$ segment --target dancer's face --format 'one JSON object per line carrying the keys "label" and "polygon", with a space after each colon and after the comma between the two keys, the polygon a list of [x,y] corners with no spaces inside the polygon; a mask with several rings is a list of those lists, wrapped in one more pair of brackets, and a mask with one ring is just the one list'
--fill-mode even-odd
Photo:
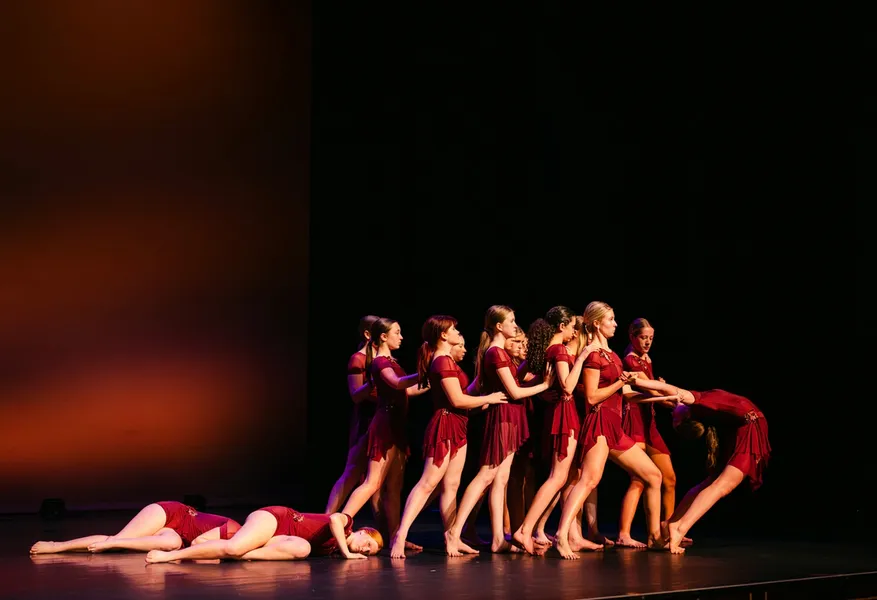
{"label": "dancer's face", "polygon": [[403,338],[401,334],[401,329],[399,323],[394,323],[387,334],[382,334],[382,338],[384,338],[387,345],[390,350],[397,350],[401,345]]}
{"label": "dancer's face", "polygon": [[367,555],[376,555],[379,550],[377,542],[363,530],[359,530],[352,534],[348,547],[351,552]]}
{"label": "dancer's face", "polygon": [[463,342],[461,336],[461,342],[451,347],[450,355],[455,362],[459,362],[462,361],[466,353],[465,343]]}
{"label": "dancer's face", "polygon": [[690,409],[684,404],[679,403],[673,410],[672,415],[672,424],[674,428],[678,427],[682,423],[690,418]]}
{"label": "dancer's face", "polygon": [[597,327],[604,337],[608,339],[614,336],[617,326],[614,311],[609,310],[598,323]]}
{"label": "dancer's face", "polygon": [[645,327],[635,336],[630,336],[630,339],[632,347],[637,354],[644,354],[648,352],[653,344],[654,336],[654,329],[650,327]]}

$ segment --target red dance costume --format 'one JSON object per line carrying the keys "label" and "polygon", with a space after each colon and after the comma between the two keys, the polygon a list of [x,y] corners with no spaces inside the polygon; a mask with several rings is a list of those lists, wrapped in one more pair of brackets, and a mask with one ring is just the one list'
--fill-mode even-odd
{"label": "red dance costume", "polygon": [[[580,446],[582,459],[597,442],[599,436],[604,436],[610,450],[625,451],[634,446],[634,441],[623,431],[622,416],[623,395],[620,389],[599,404],[589,406],[589,412],[585,419],[581,436]],[[598,388],[605,388],[619,380],[623,370],[622,361],[615,352],[602,349],[589,353],[583,367],[585,369],[599,369],[599,379]]]}
{"label": "red dance costume", "polygon": [[391,387],[381,376],[381,370],[391,367],[397,377],[402,378],[406,376],[405,372],[393,358],[384,356],[376,356],[371,365],[371,375],[377,389],[378,401],[376,414],[369,427],[368,453],[369,459],[376,462],[383,459],[391,448],[395,446],[407,456],[409,451],[406,427],[408,408],[408,400],[406,389],[397,390]]}
{"label": "red dance costume", "polygon": [[[258,509],[272,514],[277,519],[277,527],[272,537],[282,535],[300,537],[309,542],[311,546],[311,555],[327,555],[338,549],[338,545],[330,529],[330,514],[302,513],[290,508],[279,506],[271,506]],[[345,514],[347,521],[344,531],[345,537],[351,534],[353,521],[351,517]]]}
{"label": "red dance costume", "polygon": [[456,408],[450,402],[442,386],[442,380],[446,378],[457,378],[464,393],[468,382],[468,377],[450,356],[438,356],[431,362],[428,375],[435,412],[426,427],[423,444],[423,453],[424,459],[432,457],[435,466],[441,466],[449,453],[451,460],[456,456],[458,450],[467,445],[467,428],[468,418],[466,409]]}
{"label": "red dance costume", "polygon": [[[481,465],[493,466],[498,465],[511,453],[515,453],[529,437],[529,429],[524,401],[512,401],[510,398],[507,404],[496,404],[488,406],[485,424],[484,439],[481,456]],[[498,375],[499,368],[508,367],[513,378],[517,379],[517,367],[505,350],[496,346],[490,346],[485,354],[482,370],[482,395],[498,392],[507,392]]]}
{"label": "red dance costume", "polygon": [[[516,453],[531,459],[538,457],[537,452],[541,451],[543,444],[543,439],[550,434],[550,423],[547,428],[539,425],[545,421],[544,414],[544,402],[535,400],[541,397],[537,395],[528,397],[523,400],[530,435]],[[542,379],[539,375],[524,383],[530,368],[525,358],[517,366],[516,380],[522,388],[540,384]]]}
{"label": "red dance costume", "polygon": [[236,521],[219,515],[208,513],[201,513],[192,507],[176,501],[162,501],[156,503],[163,509],[166,515],[165,527],[174,530],[181,538],[185,547],[189,547],[194,539],[215,528],[220,528],[220,539],[228,540],[241,527]]}
{"label": "red dance costume", "polygon": [[[549,456],[553,453],[562,461],[567,455],[569,437],[579,439],[581,429],[581,420],[573,396],[565,393],[559,381],[555,381],[554,386],[558,394],[558,401],[549,405],[545,412],[545,432],[551,434],[545,436],[545,445],[543,449],[545,456]],[[565,362],[572,368],[576,360],[569,353],[565,345],[561,344],[553,344],[546,349],[546,363],[552,365],[557,373],[557,363]]]}
{"label": "red dance costume", "polygon": [[688,406],[691,412],[691,417],[709,426],[715,426],[719,437],[719,455],[716,461],[718,473],[726,465],[734,466],[748,476],[753,491],[761,486],[763,471],[769,460],[771,449],[768,437],[768,425],[764,414],[747,398],[718,389],[700,392],[691,391],[696,401]]}
{"label": "red dance costume", "polygon": [[[354,410],[351,416],[349,439],[349,447],[355,446],[363,436],[368,433],[369,426],[375,414],[376,410],[378,396],[376,387],[372,386],[369,396],[366,400],[354,405]],[[350,357],[347,367],[347,375],[362,375],[364,384],[368,380],[365,368],[366,358],[364,353],[357,351]]]}
{"label": "red dance costume", "polygon": [[[624,430],[634,441],[643,443],[655,449],[660,453],[669,455],[670,451],[659,432],[656,424],[654,403],[625,403],[625,412],[623,422]],[[640,357],[633,353],[629,353],[624,359],[623,364],[624,369],[631,372],[641,372],[654,381],[653,364],[648,358]]]}

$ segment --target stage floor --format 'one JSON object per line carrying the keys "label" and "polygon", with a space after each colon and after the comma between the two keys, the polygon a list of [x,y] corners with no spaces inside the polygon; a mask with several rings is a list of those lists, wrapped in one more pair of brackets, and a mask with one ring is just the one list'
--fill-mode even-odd
{"label": "stage floor", "polygon": [[[411,598],[419,600],[501,598],[563,599],[624,597],[759,598],[863,598],[877,595],[877,549],[866,544],[716,537],[702,530],[685,555],[622,549],[582,554],[579,561],[565,561],[552,552],[543,557],[483,554],[474,557],[450,558],[441,553],[438,515],[426,513],[413,528],[411,540],[425,545],[427,551],[404,560],[392,560],[385,553],[365,560],[318,558],[295,562],[238,562],[147,565],[140,553],[28,555],[28,548],[37,539],[60,540],[95,533],[114,533],[134,513],[116,511],[98,514],[74,515],[55,521],[45,521],[34,515],[0,517],[2,580],[0,597],[27,600],[82,598],[146,598],[205,599],[290,597],[315,599],[351,597],[357,600]],[[486,524],[478,528],[486,535]]]}

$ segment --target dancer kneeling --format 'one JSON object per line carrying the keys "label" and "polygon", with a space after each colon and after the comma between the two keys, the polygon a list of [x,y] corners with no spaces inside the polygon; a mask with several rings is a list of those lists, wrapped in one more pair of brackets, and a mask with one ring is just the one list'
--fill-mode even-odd
{"label": "dancer kneeling", "polygon": [[190,559],[277,560],[297,560],[313,555],[327,555],[337,550],[346,558],[364,558],[378,552],[384,544],[378,531],[369,527],[352,532],[352,518],[342,513],[325,514],[303,513],[281,506],[272,506],[259,509],[249,514],[244,524],[230,539],[208,541],[185,549],[167,552],[153,549],[146,557],[147,563],[156,563]]}
{"label": "dancer kneeling", "polygon": [[220,515],[200,512],[192,507],[176,501],[163,501],[147,505],[120,531],[114,535],[93,535],[61,542],[47,541],[39,541],[30,548],[30,554],[57,553],[71,551],[81,551],[100,552],[108,550],[130,550],[146,552],[152,550],[174,550],[212,540],[228,540],[241,526],[236,521]]}
{"label": "dancer kneeling", "polygon": [[[711,471],[710,476],[687,493],[670,518],[662,524],[662,535],[669,540],[669,550],[675,554],[685,553],[681,543],[690,529],[719,499],[727,495],[748,478],[752,490],[761,486],[763,470],[767,465],[771,451],[768,435],[768,425],[765,416],[752,401],[747,398],[718,389],[700,392],[687,390],[656,381],[636,379],[634,383],[636,387],[657,391],[667,395],[650,400],[667,400],[679,402],[673,413],[673,427],[683,436],[697,438],[706,435],[708,453],[707,464]],[[721,445],[721,455],[716,456]]]}

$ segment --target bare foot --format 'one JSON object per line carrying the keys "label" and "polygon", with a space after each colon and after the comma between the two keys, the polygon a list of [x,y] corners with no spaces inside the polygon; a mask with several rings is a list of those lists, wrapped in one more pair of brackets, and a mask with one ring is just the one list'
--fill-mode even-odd
{"label": "bare foot", "polygon": [[169,561],[170,552],[163,551],[159,550],[153,550],[148,552],[146,556],[146,563],[163,563]]}
{"label": "bare foot", "polygon": [[693,544],[693,540],[689,537],[683,536],[682,540],[680,545],[683,547],[687,547],[692,545]]}
{"label": "bare foot", "polygon": [[684,536],[679,530],[678,522],[668,524],[669,536],[669,549],[672,554],[681,554],[685,552],[685,549],[681,547],[681,542]]}
{"label": "bare foot", "polygon": [[664,543],[665,544],[669,543],[670,535],[669,529],[669,525],[668,521],[661,521],[660,526],[661,538]]}
{"label": "bare foot", "polygon": [[553,537],[548,535],[543,531],[542,531],[533,536],[533,540],[536,545],[543,546],[549,546],[553,545],[554,541]]}
{"label": "bare foot", "polygon": [[619,535],[615,543],[620,547],[623,547],[637,549],[644,549],[647,547],[646,544],[634,539],[629,535]]}
{"label": "bare foot", "polygon": [[406,540],[404,548],[406,552],[407,551],[414,553],[418,553],[423,551],[423,547]]}
{"label": "bare foot", "polygon": [[473,548],[461,540],[460,540],[458,544],[458,550],[463,554],[479,554],[479,551]]}
{"label": "bare foot", "polygon": [[556,536],[555,541],[555,547],[559,553],[564,559],[571,560],[576,560],[580,558],[576,552],[572,551],[566,538],[561,536]]}
{"label": "bare foot", "polygon": [[523,549],[529,554],[533,555],[535,552],[534,542],[533,537],[529,533],[525,534],[521,526],[511,537],[509,541]]}
{"label": "bare foot", "polygon": [[603,549],[604,545],[595,543],[588,539],[579,537],[572,538],[570,535],[569,544],[570,551],[577,552],[585,550],[590,551],[597,551]]}
{"label": "bare foot", "polygon": [[458,536],[454,535],[451,531],[446,531],[444,535],[446,544],[446,551],[449,556],[454,557],[458,557],[463,556],[459,549],[461,542]]}
{"label": "bare foot", "polygon": [[393,538],[391,544],[390,553],[390,557],[393,558],[402,559],[406,558],[405,551],[405,540],[400,538],[397,536]]}
{"label": "bare foot", "polygon": [[52,541],[39,541],[33,545],[30,549],[30,554],[43,554],[59,552],[56,548],[58,544]]}

